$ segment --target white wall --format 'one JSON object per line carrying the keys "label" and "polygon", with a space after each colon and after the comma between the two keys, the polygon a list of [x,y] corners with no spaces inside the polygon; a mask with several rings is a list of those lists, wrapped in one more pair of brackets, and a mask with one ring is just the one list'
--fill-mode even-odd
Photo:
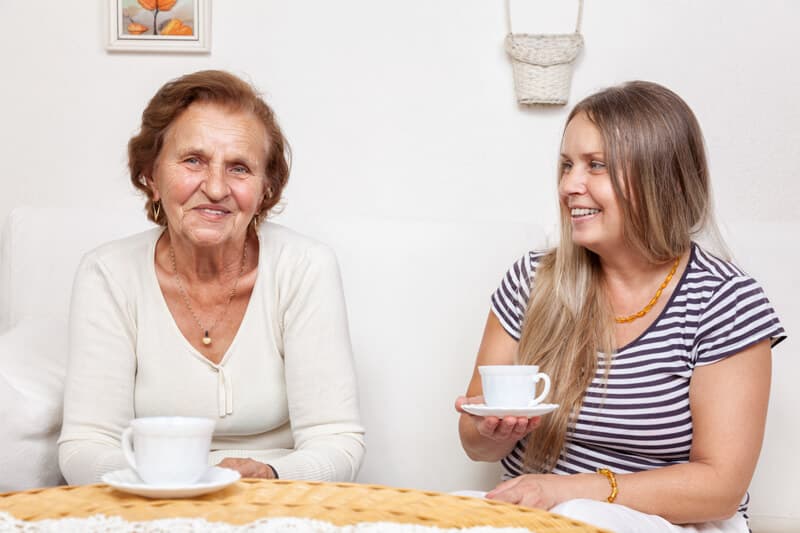
{"label": "white wall", "polygon": [[[338,213],[424,219],[518,221],[549,225],[556,221],[554,174],[559,137],[567,107],[522,109],[514,101],[510,66],[502,50],[505,23],[502,0],[292,0],[217,0],[213,6],[212,52],[208,55],[111,54],[104,51],[104,2],[27,2],[0,0],[0,162],[0,221],[17,205],[119,208],[128,211],[142,208],[125,175],[125,146],[149,97],[166,80],[197,69],[224,68],[249,77],[274,105],[294,149],[295,163],[287,195],[286,218]],[[649,0],[586,0],[583,29],[586,47],[576,64],[571,103],[601,87],[634,78],[659,81],[682,95],[695,110],[706,133],[720,219],[737,224],[799,222],[800,182],[797,178],[800,75],[798,66],[800,3],[781,0]],[[545,32],[571,31],[574,24],[573,4],[565,0],[512,0],[516,31]],[[776,372],[797,371],[792,340],[776,352]]]}
{"label": "white wall", "polygon": [[[135,210],[137,206],[125,177],[125,146],[149,97],[167,79],[201,68],[224,68],[248,76],[263,90],[276,109],[295,150],[295,167],[287,195],[288,209],[459,219],[463,217],[548,222],[554,220],[554,160],[566,107],[522,109],[514,101],[510,67],[501,45],[505,27],[502,0],[341,0],[227,0],[214,2],[211,55],[109,54],[103,49],[104,12],[101,1],[39,3],[0,0],[4,28],[0,35],[0,156],[3,162],[0,219],[17,204],[91,206],[105,203]],[[633,78],[656,80],[674,89],[693,106],[706,132],[721,218],[758,221],[797,220],[800,183],[794,176],[800,107],[794,102],[800,86],[798,63],[800,4],[783,0],[689,1],[587,0],[583,26],[586,48],[576,64],[571,103],[600,87]],[[574,24],[574,4],[566,0],[512,0],[517,31],[570,31]],[[63,179],[65,167],[82,179]]]}

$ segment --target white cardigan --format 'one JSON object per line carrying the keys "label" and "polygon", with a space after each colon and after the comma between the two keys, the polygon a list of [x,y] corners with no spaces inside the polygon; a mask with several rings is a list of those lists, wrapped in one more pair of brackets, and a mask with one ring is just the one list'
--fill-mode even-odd
{"label": "white cardigan", "polygon": [[271,464],[283,479],[354,480],[364,455],[363,430],[359,420],[356,384],[341,280],[335,256],[327,247],[276,224],[267,223],[261,228],[257,279],[240,328],[220,364],[214,364],[194,349],[181,333],[167,307],[156,278],[154,262],[155,246],[162,231],[161,227],[104,245],[84,256],[74,282],[70,318],[70,349],[65,390],[63,429],[59,441],[59,463],[65,479],[72,484],[96,483],[104,473],[127,466],[120,450],[120,435],[134,417],[165,415],[206,416],[217,420],[209,463],[215,464],[226,457],[248,457]]}

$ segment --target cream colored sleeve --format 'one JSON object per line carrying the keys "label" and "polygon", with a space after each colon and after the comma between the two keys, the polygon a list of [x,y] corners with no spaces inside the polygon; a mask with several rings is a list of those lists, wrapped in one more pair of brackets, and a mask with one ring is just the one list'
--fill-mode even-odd
{"label": "cream colored sleeve", "polygon": [[69,484],[84,484],[98,482],[103,474],[126,466],[119,444],[120,434],[134,416],[134,397],[133,392],[136,369],[134,321],[124,293],[93,253],[84,258],[78,269],[73,287],[70,315],[70,335],[69,356],[65,381],[63,426],[59,442],[59,463],[62,473]]}
{"label": "cream colored sleeve", "polygon": [[268,461],[281,478],[350,481],[354,480],[362,461],[365,450],[363,436],[364,430],[360,423],[356,382],[343,288],[336,258],[330,248],[315,244],[290,268],[279,272],[281,324],[283,337],[285,372],[290,420],[295,444],[295,451],[281,458]]}

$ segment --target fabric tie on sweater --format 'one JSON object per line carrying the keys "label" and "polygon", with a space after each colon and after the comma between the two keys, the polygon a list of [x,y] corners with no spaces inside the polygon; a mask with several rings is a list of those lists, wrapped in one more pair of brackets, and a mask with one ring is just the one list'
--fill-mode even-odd
{"label": "fabric tie on sweater", "polygon": [[233,413],[233,406],[232,383],[230,375],[225,371],[224,366],[212,365],[218,374],[218,408],[219,416],[222,417]]}

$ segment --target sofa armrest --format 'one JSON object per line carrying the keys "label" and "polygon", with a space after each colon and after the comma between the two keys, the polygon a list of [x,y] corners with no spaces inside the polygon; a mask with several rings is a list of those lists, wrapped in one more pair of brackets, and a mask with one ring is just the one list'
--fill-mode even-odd
{"label": "sofa armrest", "polygon": [[53,319],[24,320],[0,336],[0,418],[3,422],[3,430],[0,434],[0,492],[55,485],[64,483],[58,466],[57,443],[61,425],[63,405],[63,383],[67,357],[68,335],[65,321]]}

